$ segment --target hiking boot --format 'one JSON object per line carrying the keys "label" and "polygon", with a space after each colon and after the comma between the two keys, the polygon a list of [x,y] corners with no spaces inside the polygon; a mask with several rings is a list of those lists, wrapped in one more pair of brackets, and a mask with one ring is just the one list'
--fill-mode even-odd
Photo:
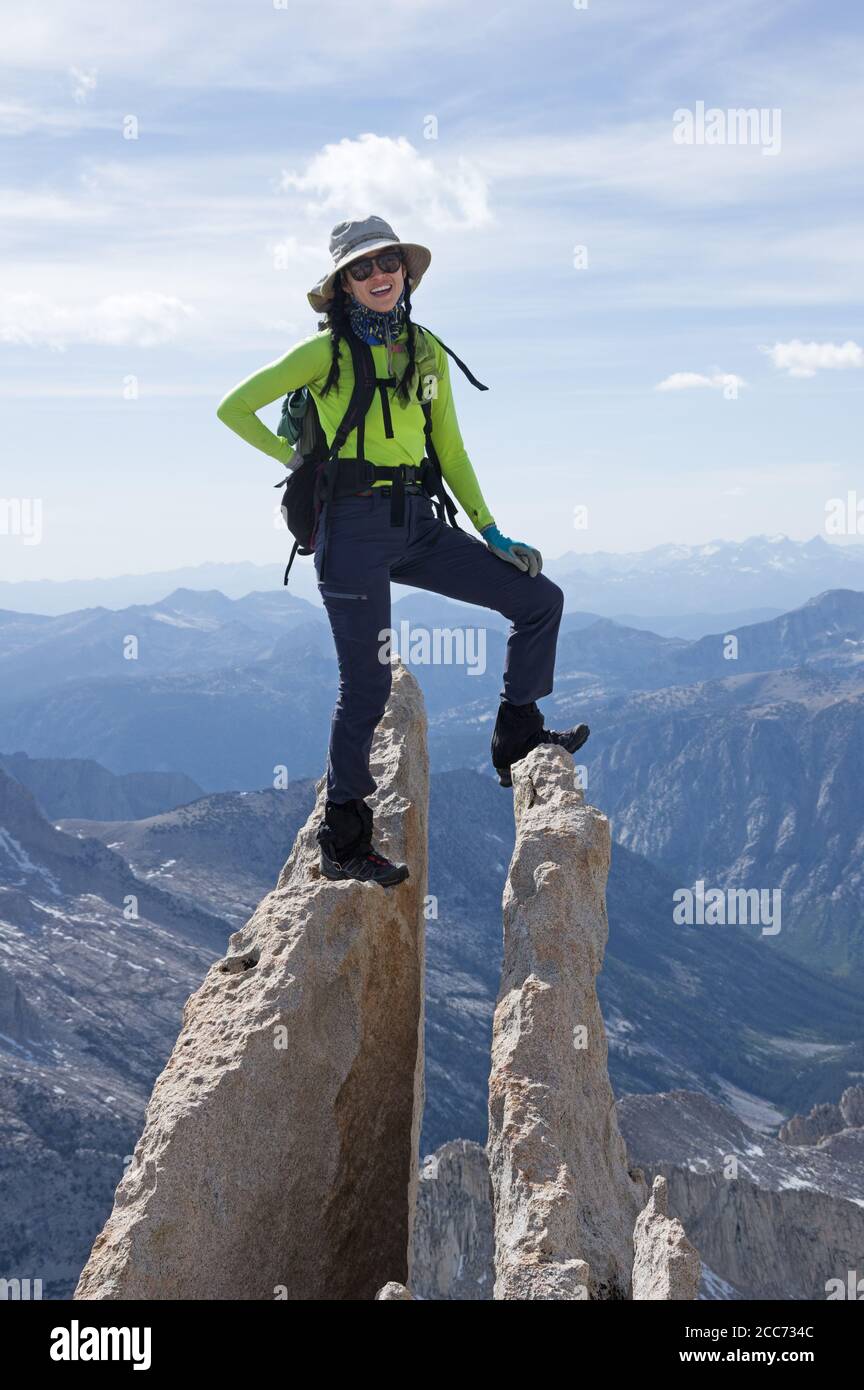
{"label": "hiking boot", "polygon": [[408,865],[394,863],[373,848],[367,849],[342,862],[331,859],[322,846],[321,851],[321,872],[330,881],[353,879],[364,882],[373,882],[385,887],[392,886],[402,882],[409,877]]}
{"label": "hiking boot", "polygon": [[544,725],[544,717],[534,701],[526,705],[516,705],[501,701],[491,744],[492,761],[501,786],[512,787],[511,766],[541,744],[555,744],[574,754],[588,738],[590,731],[587,725],[579,724],[564,732],[546,729]]}
{"label": "hiking boot", "polygon": [[344,803],[326,801],[324,819],[317,829],[316,836],[320,849],[320,864],[322,874],[331,881],[351,879],[391,886],[403,881],[410,875],[407,865],[393,863],[372,846],[373,812],[363,799],[357,798]]}

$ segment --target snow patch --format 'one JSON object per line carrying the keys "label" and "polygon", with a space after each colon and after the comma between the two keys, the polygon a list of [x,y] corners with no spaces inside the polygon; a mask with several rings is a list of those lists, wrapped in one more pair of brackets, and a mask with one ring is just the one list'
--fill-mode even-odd
{"label": "snow patch", "polygon": [[22,845],[5,829],[0,826],[0,850],[4,850],[16,868],[25,874],[34,874],[44,879],[55,894],[59,896],[61,891],[58,882],[48,869],[33,862]]}
{"label": "snow patch", "polygon": [[750,1127],[766,1133],[775,1129],[788,1117],[767,1100],[747,1092],[719,1077],[715,1077],[718,1086],[734,1113]]}

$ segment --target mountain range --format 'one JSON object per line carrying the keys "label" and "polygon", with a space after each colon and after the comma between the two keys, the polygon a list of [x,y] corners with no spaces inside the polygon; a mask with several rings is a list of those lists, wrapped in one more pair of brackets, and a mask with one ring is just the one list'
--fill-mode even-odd
{"label": "mountain range", "polygon": [[[44,1270],[53,1296],[64,1296],[105,1211],[138,1131],[148,1090],[172,1046],[185,999],[257,897],[272,887],[294,835],[314,803],[312,781],[259,793],[225,792],[137,822],[47,821],[28,789],[0,770],[0,1053],[0,1162],[16,1201],[5,1203],[0,1243],[16,1257]],[[777,959],[766,969],[766,941],[740,933],[711,935],[673,925],[668,911],[673,880],[641,856],[616,844],[608,893],[610,940],[601,985],[613,1080],[619,1094],[681,1087],[710,1094],[768,1133],[796,1109],[833,1098],[863,1070],[859,992],[791,960]],[[432,777],[430,817],[430,912],[427,923],[427,1105],[420,1152],[457,1137],[485,1139],[490,1024],[500,977],[501,893],[513,845],[512,795],[477,773],[461,770]],[[62,784],[65,764],[58,760],[52,774]]]}
{"label": "mountain range", "polygon": [[116,775],[91,759],[35,759],[22,752],[9,755],[0,754],[0,768],[30,790],[45,815],[52,819],[75,815],[97,820],[138,819],[155,815],[201,797],[203,789],[182,773],[138,772]]}
{"label": "mountain range", "polygon": [[[327,618],[302,600],[257,593],[234,602],[219,594],[178,591],[153,606],[116,611],[101,609],[51,618],[7,613],[0,625],[0,736],[7,749],[36,757],[93,758],[117,772],[181,771],[207,790],[261,787],[272,780],[274,766],[287,765],[291,778],[316,775],[321,765],[338,677]],[[579,702],[727,677],[733,672],[779,670],[805,664],[842,671],[856,667],[864,652],[864,594],[846,589],[821,594],[790,614],[690,641],[626,627],[586,612],[565,613],[559,640],[554,707],[560,713]],[[393,605],[392,625],[398,634],[402,624],[477,629],[478,659],[471,663],[416,666],[431,721],[433,759],[444,739],[449,766],[474,766],[488,754],[472,725],[489,720],[497,707],[507,632],[507,621],[489,610],[453,605],[432,594],[411,594]]]}
{"label": "mountain range", "polygon": [[[545,569],[565,590],[569,606],[641,625],[649,618],[657,630],[693,638],[714,628],[774,616],[765,609],[780,611],[799,605],[814,593],[837,587],[864,588],[864,544],[857,540],[841,545],[818,534],[806,542],[776,535],[750,537],[742,541],[717,540],[696,545],[670,544],[635,552],[570,551],[556,558],[546,557]],[[282,565],[222,562],[185,567],[168,571],[81,580],[0,582],[0,609],[53,615],[102,606],[118,609],[153,604],[176,589],[217,590],[235,600],[255,590],[271,590],[284,595]],[[292,595],[317,600],[316,578],[311,561],[296,563],[289,582]],[[690,618],[706,625],[694,632]],[[722,619],[722,623],[711,622],[711,614]],[[542,537],[533,539],[543,549]]]}
{"label": "mountain range", "polygon": [[[591,793],[612,818],[615,837],[688,886],[699,879],[721,888],[777,888],[784,897],[783,926],[775,945],[806,963],[850,975],[864,972],[864,931],[861,919],[862,836],[855,810],[862,771],[860,732],[864,683],[864,593],[833,589],[778,617],[690,641],[626,627],[586,612],[566,613],[559,642],[555,691],[543,704],[551,727],[587,721],[594,732],[581,757]],[[234,602],[221,595],[181,591],[151,607],[37,618],[20,615],[0,626],[0,735],[9,756],[30,756],[28,781],[52,816],[76,809],[92,821],[142,819],[142,812],[171,810],[170,783],[178,804],[206,791],[271,789],[320,775],[338,679],[327,620],[303,601],[259,593]],[[476,674],[463,665],[414,666],[426,698],[433,770],[469,768],[491,774],[488,745],[500,690],[507,622],[496,614],[449,604],[433,594],[410,594],[394,605],[393,625],[458,627],[466,615],[482,625],[484,667]],[[56,758],[99,761],[118,776],[162,778],[162,803],[63,806],[49,797],[50,769],[37,790],[36,766]],[[138,659],[125,661],[123,644],[131,633],[138,637]]]}
{"label": "mountain range", "polygon": [[787,609],[800,605],[812,595],[829,588],[864,588],[864,543],[857,541],[838,546],[818,534],[805,543],[777,535],[752,537],[740,542],[717,540],[701,545],[665,545],[634,553],[570,552],[548,563],[545,570],[563,587],[568,607],[587,608],[612,616],[627,612],[635,614],[716,612],[760,605]]}

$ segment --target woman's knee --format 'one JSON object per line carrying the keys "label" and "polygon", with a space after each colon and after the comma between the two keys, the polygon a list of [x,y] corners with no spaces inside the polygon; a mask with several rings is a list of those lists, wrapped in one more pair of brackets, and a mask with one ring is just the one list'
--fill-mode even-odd
{"label": "woman's knee", "polygon": [[532,585],[539,586],[534,591],[535,606],[534,611],[551,620],[559,620],[563,612],[565,596],[560,586],[550,579],[541,574],[532,581]]}
{"label": "woman's knee", "polygon": [[565,596],[561,587],[541,573],[532,579],[528,579],[513,588],[508,595],[508,602],[502,605],[499,610],[515,624],[555,622],[560,620],[563,610]]}
{"label": "woman's knee", "polygon": [[565,596],[563,591],[559,585],[542,575],[545,581],[549,598],[549,604],[550,610],[556,611],[559,617],[562,614],[565,600]]}

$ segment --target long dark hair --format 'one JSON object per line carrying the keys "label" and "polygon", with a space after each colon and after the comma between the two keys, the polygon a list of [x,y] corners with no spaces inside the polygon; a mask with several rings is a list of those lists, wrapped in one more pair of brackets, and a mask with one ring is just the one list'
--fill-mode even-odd
{"label": "long dark hair", "polygon": [[[349,312],[351,297],[341,284],[341,275],[336,278],[333,295],[319,324],[319,330],[328,330],[331,340],[331,366],[321,394],[325,395],[339,384],[339,352],[341,340],[351,332]],[[406,270],[404,277],[404,311],[408,334],[408,351],[406,368],[395,393],[407,401],[412,398],[412,381],[415,370],[416,348],[416,329],[411,317],[411,306],[410,287]]]}

